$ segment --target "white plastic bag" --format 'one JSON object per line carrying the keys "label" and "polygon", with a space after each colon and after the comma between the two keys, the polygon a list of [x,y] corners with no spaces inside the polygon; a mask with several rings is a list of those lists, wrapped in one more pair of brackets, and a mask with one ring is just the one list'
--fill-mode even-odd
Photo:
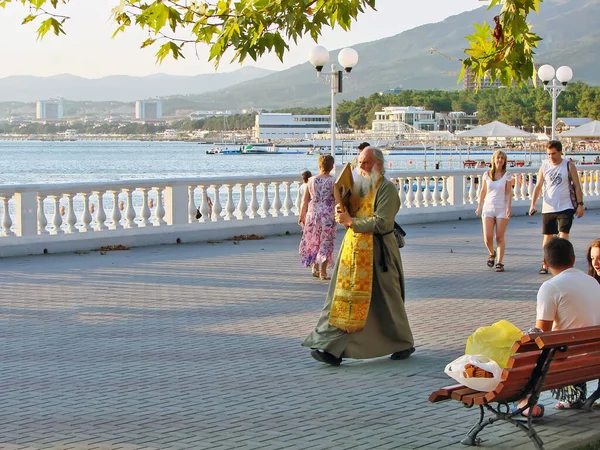
{"label": "white plastic bag", "polygon": [[[449,376],[465,386],[478,391],[490,392],[494,390],[497,385],[501,380],[501,375],[503,370],[497,363],[486,356],[482,355],[463,355],[447,365],[444,371]],[[493,374],[493,378],[488,378],[466,377],[464,371],[466,364],[471,364],[480,368]]]}

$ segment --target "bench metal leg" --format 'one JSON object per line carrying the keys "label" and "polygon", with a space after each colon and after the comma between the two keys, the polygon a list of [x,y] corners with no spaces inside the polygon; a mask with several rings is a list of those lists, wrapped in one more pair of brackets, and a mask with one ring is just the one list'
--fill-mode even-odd
{"label": "bench metal leg", "polygon": [[592,411],[593,407],[593,405],[600,397],[600,381],[599,381],[597,390],[588,397],[584,403],[582,407],[582,409],[588,411]]}
{"label": "bench metal leg", "polygon": [[[478,421],[471,429],[468,433],[467,436],[460,441],[463,445],[476,446],[482,441],[477,436],[485,427],[499,420],[504,420],[514,425],[526,433],[533,443],[537,450],[544,450],[543,442],[537,433],[532,423],[532,417],[528,417],[527,425],[521,421],[515,419],[513,418],[529,406],[525,406],[513,412],[504,413],[488,405],[485,405],[487,409],[494,413],[494,417],[491,417],[486,420],[484,416],[485,414],[484,406],[480,407],[480,416]],[[508,411],[508,405],[506,405],[507,409]]]}

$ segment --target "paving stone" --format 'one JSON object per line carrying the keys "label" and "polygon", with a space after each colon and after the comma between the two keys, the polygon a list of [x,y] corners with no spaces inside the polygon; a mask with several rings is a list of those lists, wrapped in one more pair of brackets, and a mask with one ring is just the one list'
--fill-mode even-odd
{"label": "paving stone", "polygon": [[[487,267],[479,220],[405,226],[409,238],[402,252],[407,284],[406,304],[418,351],[407,361],[391,361],[388,357],[365,361],[346,360],[338,369],[316,363],[299,343],[315,325],[328,287],[298,264],[298,235],[233,243],[148,247],[119,252],[33,256],[0,260],[0,364],[0,448],[129,449],[344,449],[465,448],[459,442],[477,419],[478,409],[465,409],[455,402],[431,405],[426,400],[431,391],[454,382],[442,372],[445,365],[463,353],[466,339],[476,328],[506,318],[523,329],[534,325],[536,292],[546,277],[537,274],[541,256],[540,218],[513,217],[507,231],[506,272],[497,273]],[[597,413],[583,414],[572,411],[555,411],[547,407],[548,415],[537,428],[548,449],[562,448],[597,435]],[[513,426],[494,424],[482,432],[482,448],[532,448],[529,439]],[[600,212],[588,211],[583,219],[576,221],[572,235],[580,268],[584,268],[586,245],[597,237]],[[540,401],[552,406],[548,393]]]}

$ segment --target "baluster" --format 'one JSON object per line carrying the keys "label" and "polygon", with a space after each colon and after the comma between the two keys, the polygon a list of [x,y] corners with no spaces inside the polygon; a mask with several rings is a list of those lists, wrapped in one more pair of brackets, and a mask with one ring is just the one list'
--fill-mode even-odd
{"label": "baluster", "polygon": [[422,205],[423,199],[423,195],[421,185],[421,177],[416,177],[416,186],[417,188],[415,196],[415,207],[420,208]]}
{"label": "baluster", "polygon": [[48,234],[48,230],[46,228],[47,224],[47,220],[44,209],[44,199],[45,197],[40,195],[37,198],[38,205],[37,210],[37,214],[38,234],[43,235]]}
{"label": "baluster", "polygon": [[476,175],[471,174],[473,175],[470,176],[469,191],[468,200],[470,204],[473,204],[476,197],[477,191],[475,184]]}
{"label": "baluster", "polygon": [[529,172],[528,175],[528,198],[531,199],[534,189],[534,182],[533,180],[534,174],[533,172]]}
{"label": "baluster", "polygon": [[582,171],[583,177],[584,178],[582,186],[582,191],[583,197],[590,194],[589,190],[590,188],[590,184],[588,180],[589,172],[587,171]]}
{"label": "baluster", "polygon": [[430,177],[425,177],[424,180],[425,180],[424,199],[424,207],[428,207],[432,206],[432,194],[430,190],[430,184],[429,186],[430,181]]}
{"label": "baluster", "polygon": [[274,188],[274,197],[272,207],[273,210],[272,215],[274,217],[279,217],[281,214],[282,203],[280,198],[279,191],[279,183],[277,182],[273,182]]}
{"label": "baluster", "polygon": [[126,220],[124,227],[128,229],[139,227],[135,221],[136,213],[133,205],[133,201],[132,194],[135,189],[131,189],[122,189],[125,191],[127,198],[127,203],[125,216]]}
{"label": "baluster", "polygon": [[476,185],[475,194],[474,203],[476,203],[482,188],[482,184],[483,176],[481,175],[476,175],[474,179],[475,183],[476,181]]}
{"label": "baluster", "polygon": [[51,233],[55,235],[61,234],[64,232],[61,228],[62,222],[62,218],[60,214],[60,204],[59,204],[61,196],[59,195],[53,195],[49,197],[52,198],[54,202],[54,207],[53,218],[52,223],[54,228]]}
{"label": "baluster", "polygon": [[107,218],[103,202],[103,192],[99,191],[92,191],[97,197],[98,203],[98,207],[96,212],[95,217],[96,222],[95,231],[103,231],[109,228],[105,225],[106,218]]}
{"label": "baluster", "polygon": [[220,192],[219,194],[220,185],[211,185],[211,188],[213,188],[215,198],[213,202],[212,212],[211,219],[214,222],[218,221],[222,219],[220,215],[222,211],[222,206],[220,202]]}
{"label": "baluster", "polygon": [[242,220],[248,218],[248,216],[246,213],[248,207],[245,196],[245,189],[246,185],[244,184],[238,184],[240,192],[240,197],[238,202],[237,211],[237,215],[238,219]]}
{"label": "baluster", "polygon": [[77,222],[77,218],[73,208],[73,197],[77,194],[68,193],[66,194],[68,207],[66,233],[71,234],[79,232],[76,226],[75,226]]}
{"label": "baluster", "polygon": [[122,229],[123,227],[120,222],[122,218],[119,205],[119,190],[111,190],[113,200],[113,204],[111,216],[112,223],[109,228],[113,230],[116,229]]}
{"label": "baluster", "polygon": [[[167,223],[164,219],[166,213],[164,208],[162,192],[163,192],[163,188],[159,187],[154,188],[157,194],[157,203],[155,211],[155,215],[156,221],[152,224],[155,226],[163,226],[167,224]],[[195,213],[195,208],[193,212]],[[195,221],[195,214],[194,218]],[[193,188],[192,191],[193,193]]]}
{"label": "baluster", "polygon": [[406,194],[405,196],[404,189],[404,178],[399,176],[397,180],[399,188],[398,193],[400,204],[400,209],[401,209],[406,206],[404,205]]}
{"label": "baluster", "polygon": [[447,176],[442,176],[442,185],[441,200],[442,206],[446,206],[449,204],[448,200],[450,196],[447,183]]}
{"label": "baluster", "polygon": [[594,192],[596,196],[600,195],[600,170],[596,170],[595,173],[595,180],[596,178],[595,185],[595,190]]}
{"label": "baluster", "polygon": [[2,230],[1,236],[15,236],[15,233],[11,229],[13,223],[11,217],[10,218],[9,203],[8,205],[9,200],[8,196],[2,196],[0,199],[2,201],[3,207]]}
{"label": "baluster", "polygon": [[439,177],[435,176],[434,175],[433,180],[432,205],[434,206],[434,207],[439,205],[441,200],[441,198],[439,188]]}
{"label": "baluster", "polygon": [[207,193],[208,188],[203,185],[198,186],[201,190],[201,200],[200,211],[202,215],[200,222],[206,223],[210,221],[210,215],[211,211],[208,205],[208,191]]}
{"label": "baluster", "polygon": [[294,213],[292,211],[293,203],[291,199],[291,195],[290,182],[285,181],[283,183],[285,187],[285,191],[284,208],[283,215],[287,217]]}
{"label": "baluster", "polygon": [[269,188],[270,183],[266,182],[262,182],[260,183],[263,188],[263,195],[261,205],[261,212],[260,217],[265,218],[271,216],[270,211],[269,211],[271,206],[270,204],[268,188]]}
{"label": "baluster", "polygon": [[467,188],[468,182],[467,178],[469,178],[465,175],[463,175],[462,178],[463,198],[463,204],[467,204],[468,202],[469,191]]}
{"label": "baluster", "polygon": [[299,217],[300,212],[302,199],[301,197],[301,193],[300,186],[301,188],[303,182],[301,180],[300,182],[296,182],[296,183],[298,187],[296,192],[295,209],[295,215]]}
{"label": "baluster", "polygon": [[227,199],[225,207],[225,213],[226,211],[224,218],[226,220],[235,220],[236,218],[234,214],[235,208],[233,200],[233,186],[230,184],[226,184],[228,185],[223,185],[226,187],[227,191]]}
{"label": "baluster", "polygon": [[142,201],[141,216],[141,220],[139,224],[140,227],[146,227],[152,225],[149,221],[151,214],[150,209],[148,205],[148,188],[138,188],[142,193]]}
{"label": "baluster", "polygon": [[256,189],[257,188],[256,183],[250,183],[251,189],[251,193],[250,210],[249,217],[253,219],[257,217],[258,215],[259,204],[258,203]]}
{"label": "baluster", "polygon": [[81,193],[83,200],[83,209],[80,220],[81,220],[82,225],[79,230],[83,232],[88,232],[92,230],[91,224],[92,220],[91,214],[89,210],[89,193],[87,192]]}
{"label": "baluster", "polygon": [[520,199],[523,200],[527,200],[527,189],[526,176],[525,172],[520,174],[521,179],[520,194]]}
{"label": "baluster", "polygon": [[412,208],[415,196],[414,197],[412,178],[413,177],[407,177],[408,183],[408,189],[406,197],[406,204],[407,208]]}
{"label": "baluster", "polygon": [[195,203],[194,194],[195,196],[195,191],[194,186],[188,186],[188,215],[189,217],[188,222],[193,224],[196,220],[197,222],[196,215],[197,209]]}

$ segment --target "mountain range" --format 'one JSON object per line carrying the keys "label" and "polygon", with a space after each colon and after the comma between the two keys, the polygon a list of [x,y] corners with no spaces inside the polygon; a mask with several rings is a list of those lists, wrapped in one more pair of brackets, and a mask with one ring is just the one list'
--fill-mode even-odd
{"label": "mountain range", "polygon": [[96,79],[89,79],[69,74],[65,74],[47,77],[25,76],[11,76],[0,79],[0,101],[7,101],[30,102],[44,99],[61,97],[73,101],[109,101],[130,102],[141,99],[179,95],[200,94],[221,89],[272,74],[275,71],[252,67],[244,67],[233,72],[195,75],[196,76],[181,76],[162,74],[156,74],[142,77],[119,75],[109,76]]}
{"label": "mountain range", "polygon": [[[152,97],[163,97],[163,103],[170,111],[178,108],[219,109],[310,107],[328,105],[330,92],[327,84],[318,81],[313,67],[307,62],[278,72],[249,67],[234,72],[192,76],[155,75],[144,77],[112,76],[93,80],[67,75],[43,78],[17,76],[0,79],[0,100],[31,101],[59,96],[69,100],[128,101]],[[392,88],[415,89],[460,89],[457,79],[461,66],[457,59],[464,56],[464,49],[467,45],[466,36],[474,32],[473,23],[492,22],[498,10],[489,10],[484,7],[449,17],[441,22],[423,25],[388,38],[367,42],[354,46],[359,54],[359,62],[344,84],[344,93],[337,96],[341,99],[352,99]],[[575,79],[594,85],[600,84],[600,29],[597,25],[600,14],[600,0],[546,0],[541,4],[540,13],[529,15],[533,30],[543,38],[537,51],[536,62],[572,66]],[[330,60],[337,61],[337,51],[332,51]]]}

